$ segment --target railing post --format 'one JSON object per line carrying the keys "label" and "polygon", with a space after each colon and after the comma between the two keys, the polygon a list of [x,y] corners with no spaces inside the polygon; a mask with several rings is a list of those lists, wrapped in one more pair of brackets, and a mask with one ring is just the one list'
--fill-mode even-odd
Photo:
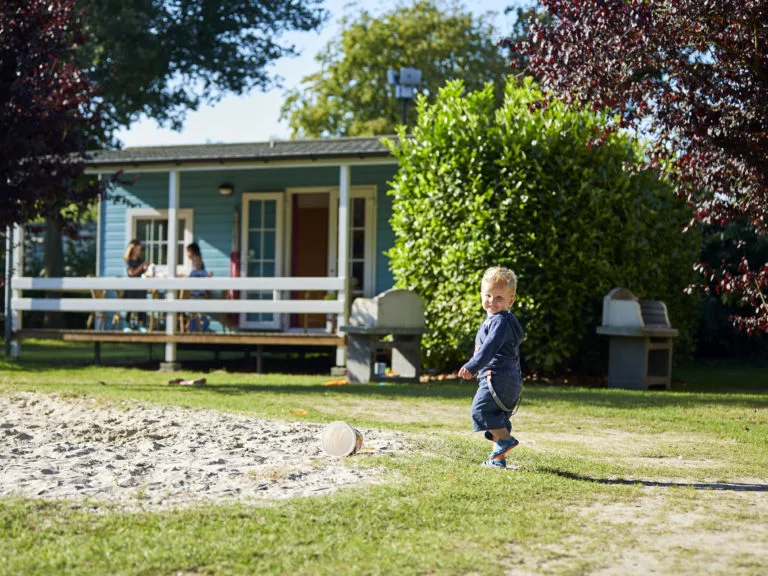
{"label": "railing post", "polygon": [[[19,277],[23,276],[24,270],[24,248],[25,234],[23,225],[15,225],[14,239],[16,256],[14,259],[14,268],[11,272],[12,277],[14,276]],[[22,312],[12,311],[12,331],[17,331],[22,329]],[[21,297],[21,291],[12,286],[12,291],[11,295],[13,299]],[[19,357],[20,342],[16,340],[16,348],[13,354],[15,357]]]}
{"label": "railing post", "polygon": [[11,299],[11,288],[13,264],[13,229],[10,225],[6,230],[6,244],[5,248],[6,252],[5,283],[4,333],[5,343],[5,356],[10,358],[11,354],[12,320]]}
{"label": "railing post", "polygon": [[[102,252],[102,221],[103,207],[102,196],[100,195],[98,199],[97,206],[96,235],[96,251],[95,272],[97,277],[101,277],[102,268],[101,264]],[[98,177],[100,184],[102,179],[102,175],[100,173]]]}
{"label": "railing post", "polygon": [[[350,179],[350,165],[340,165],[339,203],[338,218],[338,256],[337,273],[339,277],[343,278],[343,286],[338,295],[338,299],[343,302],[343,308],[337,319],[337,333],[341,335],[341,327],[346,325],[348,321],[348,298],[349,294],[348,263],[349,219]],[[346,346],[337,346],[336,361],[337,372],[341,372],[340,367],[346,367]]]}
{"label": "railing post", "polygon": [[[175,277],[177,254],[178,209],[180,194],[180,171],[170,171],[169,176],[168,217],[167,238],[168,278]],[[172,342],[165,342],[165,362],[161,364],[161,369],[168,370],[175,370],[179,368],[177,361],[177,344]],[[170,336],[174,334],[177,314],[169,311],[166,315],[166,334]],[[166,290],[166,300],[173,301],[176,297],[174,290]]]}

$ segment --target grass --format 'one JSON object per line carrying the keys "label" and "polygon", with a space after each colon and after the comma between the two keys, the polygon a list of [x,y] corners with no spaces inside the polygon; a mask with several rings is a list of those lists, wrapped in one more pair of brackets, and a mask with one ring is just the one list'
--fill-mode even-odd
{"label": "grass", "polygon": [[[0,574],[583,574],[611,567],[615,573],[638,572],[633,562],[658,562],[657,572],[683,574],[761,574],[768,561],[768,504],[768,371],[759,366],[687,366],[678,371],[673,392],[650,392],[530,385],[514,424],[522,443],[509,460],[519,468],[506,473],[477,466],[489,445],[468,431],[468,411],[474,385],[462,383],[322,386],[327,377],[315,376],[210,372],[205,388],[168,387],[166,374],[133,368],[85,367],[61,361],[69,348],[53,349],[46,343],[25,344],[23,363],[0,362],[0,394],[32,391],[92,396],[109,402],[128,399],[189,407],[205,407],[257,416],[321,422],[343,419],[361,426],[394,429],[413,434],[414,452],[364,459],[390,471],[389,482],[318,497],[296,499],[257,506],[207,505],[185,510],[135,513],[56,502],[11,498],[0,499]],[[350,458],[348,465],[370,465]]]}

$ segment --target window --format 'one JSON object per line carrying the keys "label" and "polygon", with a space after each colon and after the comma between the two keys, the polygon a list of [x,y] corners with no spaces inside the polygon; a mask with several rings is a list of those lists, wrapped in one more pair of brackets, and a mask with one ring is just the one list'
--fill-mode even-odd
{"label": "window", "polygon": [[168,267],[168,244],[167,239],[168,225],[167,210],[146,210],[139,209],[128,211],[130,238],[138,238],[142,244],[142,258],[156,265],[158,274],[173,275],[183,273],[188,266],[185,247],[193,241],[192,227],[193,211],[189,209],[177,211],[179,217],[177,230],[176,263],[175,270],[169,274]]}
{"label": "window", "polygon": [[[167,240],[167,229],[168,223],[167,219],[136,219],[136,237],[141,241],[143,248],[143,258],[148,261],[152,262],[159,266],[167,266],[168,249]],[[184,230],[186,222],[180,218],[177,237],[177,266],[183,266],[185,255]]]}
{"label": "window", "polygon": [[351,187],[349,204],[348,271],[350,298],[350,303],[357,297],[371,297],[375,295],[376,234],[376,188],[372,186]]}

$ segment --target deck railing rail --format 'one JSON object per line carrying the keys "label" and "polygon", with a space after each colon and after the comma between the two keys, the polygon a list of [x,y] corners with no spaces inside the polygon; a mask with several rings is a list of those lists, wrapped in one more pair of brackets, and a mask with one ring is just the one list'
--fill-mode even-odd
{"label": "deck railing rail", "polygon": [[[105,312],[153,312],[170,313],[177,312],[222,313],[298,313],[343,314],[345,307],[343,295],[345,281],[344,277],[283,277],[261,278],[137,278],[115,277],[74,277],[52,278],[15,277],[11,280],[13,292],[28,290],[52,292],[91,291],[157,291],[165,293],[165,297],[152,299],[106,297],[102,298],[34,298],[19,296],[11,299],[11,310],[18,311]],[[241,297],[234,299],[215,298],[201,299],[178,299],[174,292],[181,291],[238,291]],[[313,300],[292,298],[291,293],[302,293],[309,291],[326,291],[332,299]],[[260,292],[260,299],[246,297],[249,292]],[[270,292],[272,298],[263,298]]]}

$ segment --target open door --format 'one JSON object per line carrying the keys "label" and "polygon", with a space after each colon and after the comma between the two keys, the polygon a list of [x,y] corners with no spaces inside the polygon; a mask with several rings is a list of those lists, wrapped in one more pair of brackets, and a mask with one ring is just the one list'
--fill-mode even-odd
{"label": "open door", "polygon": [[[294,192],[291,196],[291,234],[290,277],[327,277],[329,270],[329,232],[330,192]],[[291,314],[290,319],[290,328],[303,330],[324,329],[326,324],[325,314]],[[321,300],[327,295],[324,291],[304,291],[291,294],[293,299],[302,299]]]}

